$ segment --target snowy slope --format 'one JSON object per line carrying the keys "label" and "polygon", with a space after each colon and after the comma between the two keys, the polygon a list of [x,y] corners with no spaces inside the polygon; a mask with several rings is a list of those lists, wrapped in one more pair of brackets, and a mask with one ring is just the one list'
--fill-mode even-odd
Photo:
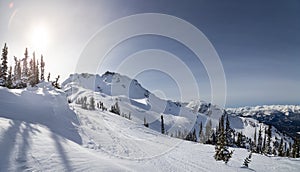
{"label": "snowy slope", "polygon": [[[69,99],[75,102],[75,100],[81,97],[95,97],[96,102],[101,101],[108,108],[117,101],[122,113],[131,114],[133,121],[139,124],[143,124],[145,117],[149,125],[150,128],[159,132],[161,131],[161,121],[160,116],[163,115],[164,117],[165,128],[168,134],[175,136],[179,131],[186,134],[194,129],[199,133],[199,126],[202,122],[204,133],[206,123],[211,120],[214,129],[218,124],[220,116],[223,114],[223,110],[216,105],[197,100],[186,103],[173,102],[169,100],[164,100],[159,98],[141,86],[137,81],[117,73],[107,72],[101,76],[89,74],[72,74],[62,85]],[[254,119],[235,115],[230,115],[229,119],[232,127],[238,132],[241,132],[253,140],[255,129],[258,130],[261,125],[263,132],[268,126]],[[278,140],[279,142],[282,137],[286,143],[292,142],[291,138],[283,134],[273,127],[272,131],[272,141]],[[128,90],[131,90],[129,98]],[[113,91],[117,89],[119,91]]]}
{"label": "snowy slope", "polygon": [[[222,162],[215,161],[213,157],[214,151],[213,146],[189,142],[163,135],[138,123],[106,111],[97,110],[93,111],[85,110],[73,103],[69,106],[65,93],[55,89],[47,83],[42,83],[37,87],[18,90],[10,90],[0,87],[0,94],[2,98],[0,104],[0,171],[249,171],[249,169],[241,168],[242,161],[249,153],[243,149],[236,149],[231,161],[226,165]],[[299,159],[294,159],[271,157],[267,157],[255,154],[250,165],[250,170],[261,171],[295,171],[300,168]],[[96,93],[83,89],[87,94],[110,97],[102,93]],[[138,100],[139,103],[144,104],[148,101]],[[139,108],[132,106],[127,106],[131,108]]]}

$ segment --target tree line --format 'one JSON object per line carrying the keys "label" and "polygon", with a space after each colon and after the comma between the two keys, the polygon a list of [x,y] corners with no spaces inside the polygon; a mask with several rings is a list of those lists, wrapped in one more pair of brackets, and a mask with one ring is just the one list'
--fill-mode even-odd
{"label": "tree line", "polygon": [[[40,57],[40,59],[36,58],[35,52],[32,53],[32,58],[29,58],[28,48],[25,49],[24,57],[22,58],[18,58],[14,55],[14,66],[8,66],[8,47],[6,43],[5,44],[2,50],[0,70],[0,86],[10,88],[17,88],[15,89],[25,88],[29,85],[33,87],[34,86],[42,81],[45,81],[45,62],[42,54]],[[56,81],[51,81],[53,86],[57,88],[60,88],[58,81],[60,76],[59,76],[54,80]],[[47,80],[49,83],[50,81],[50,73],[48,73]]]}

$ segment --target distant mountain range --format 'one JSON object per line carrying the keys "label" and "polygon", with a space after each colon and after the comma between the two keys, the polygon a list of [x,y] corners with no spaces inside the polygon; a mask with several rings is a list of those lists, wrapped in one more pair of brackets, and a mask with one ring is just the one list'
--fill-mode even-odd
{"label": "distant mountain range", "polygon": [[300,106],[298,105],[263,105],[265,106],[246,107],[234,108],[230,108],[226,109],[227,113],[231,114],[233,116],[237,116],[251,118],[258,120],[258,121],[266,124],[270,124],[274,126],[280,131],[284,133],[293,137],[300,138]]}

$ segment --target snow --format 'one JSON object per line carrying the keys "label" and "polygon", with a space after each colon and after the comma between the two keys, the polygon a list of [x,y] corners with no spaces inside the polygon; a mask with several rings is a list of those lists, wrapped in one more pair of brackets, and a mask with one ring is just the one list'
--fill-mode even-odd
{"label": "snow", "polygon": [[[205,122],[209,119],[215,120],[221,110],[212,105],[214,113],[209,116],[199,113],[194,113],[192,108],[179,105],[173,102],[160,99],[151,93],[148,97],[144,95],[145,91],[141,86],[135,87],[142,91],[130,98],[122,94],[112,96],[108,90],[100,92],[92,88],[95,83],[86,80],[83,86],[70,80],[64,84],[65,92],[55,89],[48,83],[41,83],[36,87],[16,90],[0,87],[0,171],[297,171],[300,167],[300,159],[294,159],[279,157],[269,157],[253,153],[252,161],[249,165],[249,169],[242,167],[243,160],[250,154],[244,149],[231,148],[234,152],[233,156],[227,165],[222,162],[213,160],[214,146],[185,141],[160,134],[160,115],[164,115],[167,131],[197,127],[200,121]],[[121,116],[97,109],[93,111],[83,109],[74,103],[68,104],[67,99],[74,100],[81,96],[94,97],[96,101],[102,101],[108,108],[118,99],[122,113],[131,112],[133,120],[129,120]],[[248,119],[234,117],[232,124],[244,131],[252,132]],[[102,77],[99,83],[103,81],[103,89],[114,78],[109,74],[105,78],[105,83]],[[150,124],[150,128],[143,127],[144,116]],[[91,75],[86,75],[90,78],[98,78]],[[77,80],[84,80],[80,76]],[[246,120],[248,125],[244,125]],[[118,78],[123,81],[122,77]]]}

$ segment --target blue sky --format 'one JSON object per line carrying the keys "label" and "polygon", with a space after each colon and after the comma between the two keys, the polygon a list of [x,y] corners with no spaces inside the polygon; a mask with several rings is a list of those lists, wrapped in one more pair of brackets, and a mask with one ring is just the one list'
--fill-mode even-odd
{"label": "blue sky", "polygon": [[[227,84],[227,107],[263,104],[299,104],[300,100],[300,2],[296,0],[270,0],[266,1],[256,0],[249,1],[241,0],[216,1],[212,0],[183,1],[173,0],[114,0],[108,1],[94,0],[80,1],[74,0],[41,2],[32,0],[24,1],[13,1],[5,0],[0,2],[0,42],[2,46],[6,41],[9,46],[9,55],[21,57],[25,47],[43,54],[48,65],[47,69],[55,75],[60,74],[64,79],[75,70],[77,61],[82,50],[92,36],[100,29],[111,22],[119,18],[138,13],[162,13],[172,15],[187,21],[203,32],[215,48],[221,59],[225,72]],[[210,101],[210,83],[205,69],[201,62],[197,61],[195,55],[185,46],[171,39],[155,35],[146,35],[131,38],[121,43],[112,50],[107,56],[106,66],[98,71],[113,70],[118,66],[119,62],[125,59],[131,54],[140,50],[153,49],[161,49],[172,53],[182,60],[190,68],[197,80],[201,99]],[[175,81],[165,73],[153,70],[147,70],[136,77],[147,89],[158,92],[159,90],[164,93],[163,97],[175,100],[180,99],[180,93]],[[39,24],[46,28],[48,36],[47,45],[41,49],[37,50],[33,47],[31,34]],[[195,98],[192,92],[184,101],[188,101]],[[190,87],[188,82],[185,87]],[[57,65],[57,61],[62,62]]]}

